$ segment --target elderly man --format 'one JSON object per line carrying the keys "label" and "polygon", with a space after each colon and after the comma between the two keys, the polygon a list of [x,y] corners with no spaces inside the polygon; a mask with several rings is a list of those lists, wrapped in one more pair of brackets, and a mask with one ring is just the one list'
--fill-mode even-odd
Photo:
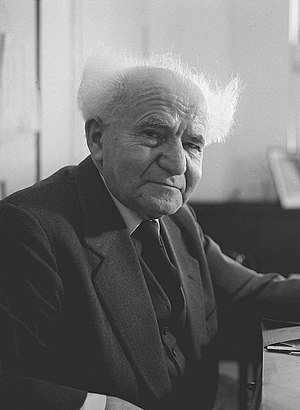
{"label": "elderly man", "polygon": [[227,135],[231,124],[237,96],[237,83],[233,82],[223,90],[210,86],[202,77],[192,73],[178,61],[165,58],[144,62],[122,57],[105,60],[103,56],[87,62],[78,96],[85,123],[87,142],[91,155],[76,167],[66,167],[45,180],[2,201],[0,227],[1,273],[1,356],[2,371],[0,407],[4,409],[158,409],[210,409],[213,405],[217,383],[217,359],[215,341],[218,331],[217,313],[224,307],[215,298],[216,292],[232,303],[254,305],[259,314],[282,319],[300,320],[300,281],[284,280],[275,274],[260,275],[236,263],[224,255],[212,239],[203,235],[187,202],[200,180],[204,146]]}

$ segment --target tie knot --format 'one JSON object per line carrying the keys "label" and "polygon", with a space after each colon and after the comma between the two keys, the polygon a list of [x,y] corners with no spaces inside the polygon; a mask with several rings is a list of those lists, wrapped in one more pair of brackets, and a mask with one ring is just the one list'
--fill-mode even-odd
{"label": "tie knot", "polygon": [[159,225],[157,221],[155,220],[143,220],[134,233],[135,236],[143,243],[146,241],[151,241],[160,242],[159,237],[160,239],[159,230]]}

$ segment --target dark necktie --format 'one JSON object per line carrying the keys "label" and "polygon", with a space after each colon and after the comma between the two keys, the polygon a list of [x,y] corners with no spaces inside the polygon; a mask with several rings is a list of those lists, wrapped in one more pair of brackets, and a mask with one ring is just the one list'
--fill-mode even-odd
{"label": "dark necktie", "polygon": [[141,256],[169,298],[172,308],[172,315],[177,316],[181,311],[183,307],[183,299],[180,287],[179,274],[176,268],[169,259],[160,237],[159,228],[157,221],[143,220],[134,233],[134,236],[141,242],[142,246]]}

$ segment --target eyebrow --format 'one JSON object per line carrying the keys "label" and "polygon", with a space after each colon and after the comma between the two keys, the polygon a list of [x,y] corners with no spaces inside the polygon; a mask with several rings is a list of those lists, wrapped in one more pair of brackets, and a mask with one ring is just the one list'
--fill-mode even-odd
{"label": "eyebrow", "polygon": [[[174,122],[166,117],[162,117],[154,115],[151,115],[143,119],[136,124],[136,128],[141,129],[147,127],[160,127],[167,128],[171,129],[174,125]],[[205,145],[205,139],[203,135],[201,134],[192,134],[188,136],[194,143],[198,144]]]}
{"label": "eyebrow", "polygon": [[172,121],[165,118],[160,117],[152,115],[138,122],[136,125],[138,128],[149,127],[158,127],[171,128],[173,124],[172,125]]}

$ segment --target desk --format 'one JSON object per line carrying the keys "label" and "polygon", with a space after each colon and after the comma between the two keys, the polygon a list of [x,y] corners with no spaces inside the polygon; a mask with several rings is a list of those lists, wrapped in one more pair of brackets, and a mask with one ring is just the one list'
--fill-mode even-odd
{"label": "desk", "polygon": [[[296,410],[300,409],[300,356],[292,356],[287,354],[267,351],[264,347],[263,355],[262,372],[262,383],[261,402],[259,410]],[[263,345],[265,346],[271,343],[300,338],[300,326],[285,327],[270,329],[263,328]]]}

